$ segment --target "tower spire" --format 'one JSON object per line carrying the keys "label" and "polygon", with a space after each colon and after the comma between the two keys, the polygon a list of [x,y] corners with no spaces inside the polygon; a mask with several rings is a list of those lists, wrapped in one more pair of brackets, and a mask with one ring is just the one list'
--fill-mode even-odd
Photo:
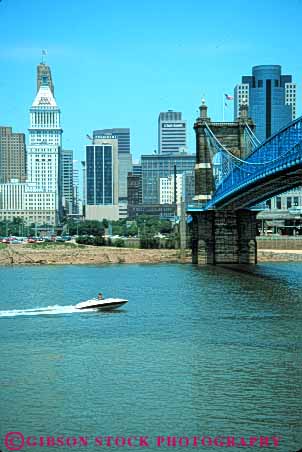
{"label": "tower spire", "polygon": [[46,49],[42,49],[41,52],[42,55],[41,64],[45,64],[45,61],[43,61],[47,58],[45,58],[47,55],[47,51]]}

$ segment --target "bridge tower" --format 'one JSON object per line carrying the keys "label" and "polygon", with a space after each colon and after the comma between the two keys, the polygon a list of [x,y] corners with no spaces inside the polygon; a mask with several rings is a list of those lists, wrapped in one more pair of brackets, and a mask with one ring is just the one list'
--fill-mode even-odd
{"label": "bridge tower", "polygon": [[[224,264],[251,263],[255,264],[257,259],[256,240],[256,212],[245,209],[234,210],[230,209],[212,209],[207,210],[197,209],[188,210],[193,219],[192,246],[192,263]],[[207,107],[203,99],[200,109],[200,115],[194,125],[196,136],[195,196],[195,200],[202,209],[212,197],[215,189],[213,160],[216,152],[209,140],[206,130],[210,128],[214,135],[225,148],[238,158],[245,159],[251,151],[245,138],[245,130],[247,126],[254,132],[255,126],[252,119],[248,117],[248,108],[246,104],[241,106],[239,118],[233,122],[212,122],[208,116]]]}

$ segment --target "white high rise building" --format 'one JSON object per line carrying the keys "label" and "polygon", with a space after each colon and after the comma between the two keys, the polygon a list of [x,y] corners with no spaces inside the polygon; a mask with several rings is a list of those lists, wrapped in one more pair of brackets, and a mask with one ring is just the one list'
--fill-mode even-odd
{"label": "white high rise building", "polygon": [[186,129],[186,121],[182,120],[182,116],[181,112],[175,112],[171,110],[167,112],[161,112],[158,119],[158,154],[178,154],[182,152],[186,151],[187,144]]}
{"label": "white high rise building", "polygon": [[60,123],[60,110],[57,105],[49,85],[50,82],[46,74],[42,78],[41,85],[30,110],[29,146],[27,152],[27,167],[28,181],[36,186],[36,190],[54,193],[54,205],[52,207],[59,214],[61,207],[61,187],[60,166],[62,133],[62,129]]}
{"label": "white high rise building", "polygon": [[289,83],[285,83],[285,104],[287,105],[291,105],[292,107],[292,119],[295,119],[296,117],[296,96],[297,84],[295,83],[287,82]]}
{"label": "white high rise building", "polygon": [[[175,179],[174,174],[165,178],[160,178],[160,204],[173,204],[175,201]],[[176,203],[179,204],[184,196],[183,191],[183,174],[176,174]]]}
{"label": "white high rise building", "polygon": [[22,218],[28,224],[34,223],[38,225],[47,224],[56,225],[60,217],[62,202],[62,191],[61,144],[62,130],[60,124],[60,112],[52,92],[53,87],[50,73],[50,69],[39,78],[39,89],[30,111],[29,145],[27,149],[27,182],[15,178],[0,185],[0,219],[11,220],[16,217]]}
{"label": "white high rise building", "polygon": [[236,120],[239,116],[240,109],[241,105],[249,105],[249,84],[246,83],[236,84],[234,91],[234,119]]}

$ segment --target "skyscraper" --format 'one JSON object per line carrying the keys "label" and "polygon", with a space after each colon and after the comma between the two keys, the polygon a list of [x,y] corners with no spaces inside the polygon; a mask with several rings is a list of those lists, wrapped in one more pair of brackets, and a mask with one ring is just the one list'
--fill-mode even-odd
{"label": "skyscraper", "polygon": [[186,121],[182,120],[182,116],[181,112],[175,112],[171,110],[167,112],[160,112],[158,120],[158,154],[178,153],[181,151],[186,149],[187,142],[186,133]]}
{"label": "skyscraper", "polygon": [[234,114],[237,119],[240,103],[247,103],[249,107],[249,115],[256,124],[256,134],[259,140],[262,141],[269,137],[292,120],[296,114],[296,84],[292,82],[292,75],[281,75],[281,65],[262,65],[252,67],[252,76],[242,76],[242,83],[236,86],[234,92]]}
{"label": "skyscraper", "polygon": [[160,204],[160,178],[165,178],[174,174],[174,168],[176,165],[176,174],[182,174],[189,171],[192,175],[196,162],[196,156],[192,154],[179,153],[181,154],[153,155],[141,155],[142,175],[142,186],[143,204]]}
{"label": "skyscraper", "polygon": [[113,137],[109,138],[106,136],[102,138],[100,136],[94,139],[92,144],[86,146],[86,211],[85,215],[88,220],[101,220],[104,218],[114,220],[119,219],[118,202],[118,148],[117,139]]}
{"label": "skyscraper", "polygon": [[112,139],[112,137],[117,139],[118,146],[119,174],[118,178],[119,192],[118,196],[119,198],[119,202],[123,204],[127,202],[127,178],[128,172],[130,172],[132,168],[132,157],[130,151],[130,128],[111,128],[109,129],[105,129],[97,130],[93,131],[93,139],[103,138],[107,137]]}
{"label": "skyscraper", "polygon": [[97,130],[93,131],[93,139],[108,137],[108,138],[112,137],[117,138],[118,142],[118,153],[130,153],[130,129],[128,128],[113,128],[109,129],[105,129]]}
{"label": "skyscraper", "polygon": [[[80,214],[80,210],[79,206],[80,202],[79,195],[79,172],[78,168],[73,167],[73,211],[73,215],[78,215]],[[75,165],[78,162],[74,162]]]}
{"label": "skyscraper", "polygon": [[22,133],[13,133],[11,127],[0,127],[0,183],[5,183],[10,182],[11,179],[18,179],[20,182],[25,180],[26,174],[26,156],[25,135]]}
{"label": "skyscraper", "polygon": [[73,150],[61,150],[61,173],[62,201],[65,215],[69,215],[73,214],[73,155]]}
{"label": "skyscraper", "polygon": [[40,87],[35,99],[30,110],[29,144],[27,155],[27,169],[29,182],[33,183],[38,190],[55,193],[55,206],[51,206],[59,213],[61,209],[61,164],[60,166],[61,153],[62,129],[60,123],[60,111],[51,90],[51,81],[47,75],[43,75]]}

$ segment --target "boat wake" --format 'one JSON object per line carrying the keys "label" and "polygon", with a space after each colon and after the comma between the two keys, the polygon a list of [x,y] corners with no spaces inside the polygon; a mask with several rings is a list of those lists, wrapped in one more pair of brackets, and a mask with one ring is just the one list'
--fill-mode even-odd
{"label": "boat wake", "polygon": [[66,306],[54,305],[52,306],[42,307],[38,308],[17,310],[18,309],[10,310],[4,310],[0,311],[0,318],[3,317],[30,316],[45,315],[70,314],[75,313],[80,313],[81,311],[77,309],[72,305]]}

